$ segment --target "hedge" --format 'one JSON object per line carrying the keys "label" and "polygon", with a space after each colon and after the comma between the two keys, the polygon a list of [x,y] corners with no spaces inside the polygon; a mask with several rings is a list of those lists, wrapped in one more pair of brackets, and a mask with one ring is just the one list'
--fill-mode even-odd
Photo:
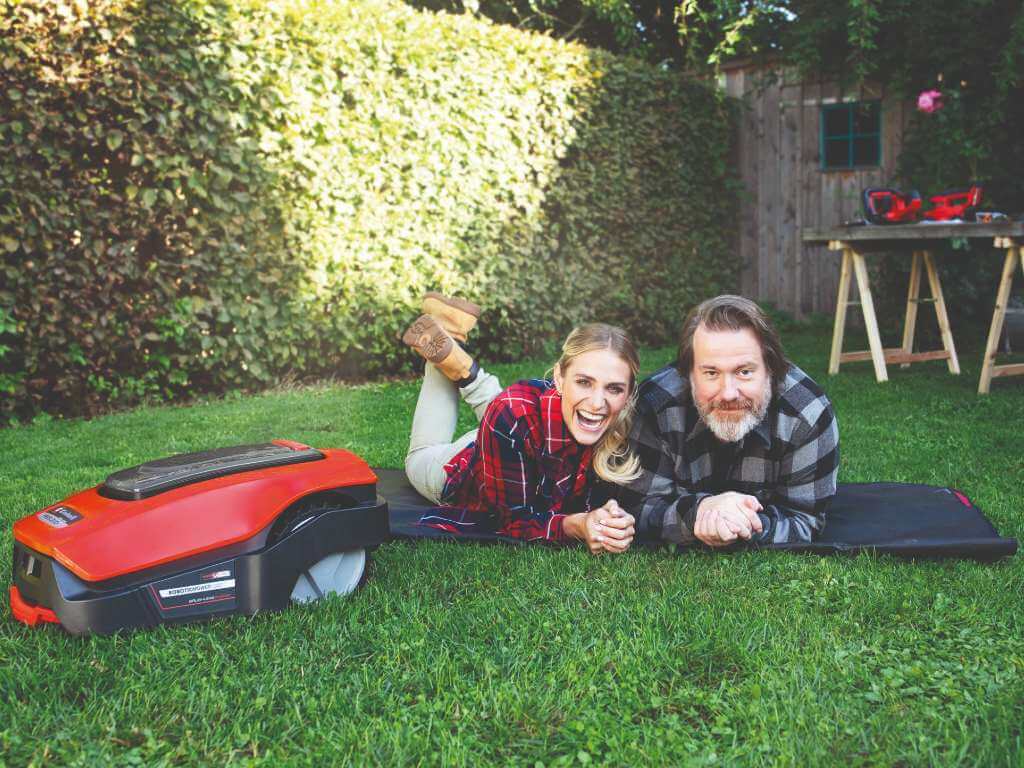
{"label": "hedge", "polygon": [[132,0],[1,1],[0,56],[6,79],[0,90],[0,385],[4,420],[44,410],[75,415],[148,399],[271,385],[285,378],[378,374],[410,368],[411,356],[396,340],[425,290],[451,291],[485,307],[475,349],[488,359],[521,358],[587,318],[621,322],[646,343],[669,342],[685,309],[700,298],[735,285],[737,268],[730,242],[735,194],[727,172],[732,118],[719,95],[670,71],[465,16],[419,12],[393,0],[282,3]]}

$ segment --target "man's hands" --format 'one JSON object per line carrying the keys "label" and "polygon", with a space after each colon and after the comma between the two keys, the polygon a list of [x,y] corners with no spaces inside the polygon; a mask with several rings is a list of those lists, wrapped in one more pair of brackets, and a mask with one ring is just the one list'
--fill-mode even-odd
{"label": "man's hands", "polygon": [[592,554],[599,554],[603,552],[621,553],[626,551],[631,544],[635,535],[635,521],[632,515],[625,512],[615,500],[610,500],[603,506],[586,513],[579,513],[567,516],[563,522],[564,529],[571,536],[584,541]]}
{"label": "man's hands", "polygon": [[711,547],[723,547],[734,543],[739,539],[749,540],[755,533],[760,533],[763,527],[757,512],[762,510],[762,504],[753,496],[730,491],[717,495],[704,498],[698,506],[693,534],[702,542]]}
{"label": "man's hands", "polygon": [[[711,547],[723,547],[731,545],[740,539],[747,540],[762,532],[763,526],[757,512],[762,511],[762,504],[753,496],[730,491],[703,499],[698,507],[693,534],[701,541]],[[567,535],[584,541],[592,554],[599,554],[603,552],[622,553],[629,549],[635,535],[635,519],[621,508],[615,500],[610,500],[603,506],[586,513],[579,513],[567,516],[562,523]]]}

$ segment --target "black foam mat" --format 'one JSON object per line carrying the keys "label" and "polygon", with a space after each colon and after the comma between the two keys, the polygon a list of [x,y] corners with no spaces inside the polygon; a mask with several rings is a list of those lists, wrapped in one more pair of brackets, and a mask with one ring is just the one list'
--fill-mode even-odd
{"label": "black foam mat", "polygon": [[[1014,555],[1017,550],[1017,539],[1002,537],[981,511],[963,494],[953,489],[925,485],[896,483],[871,483],[867,484],[841,484],[828,514],[828,522],[822,535],[813,543],[773,545],[772,549],[823,554],[854,554],[864,550],[913,558],[970,558],[987,561]],[[378,476],[378,492],[388,501],[391,533],[395,539],[441,539],[465,541],[496,541],[519,544],[519,540],[488,533],[455,534],[418,523],[424,512],[437,507],[414,491],[402,470],[374,469]]]}

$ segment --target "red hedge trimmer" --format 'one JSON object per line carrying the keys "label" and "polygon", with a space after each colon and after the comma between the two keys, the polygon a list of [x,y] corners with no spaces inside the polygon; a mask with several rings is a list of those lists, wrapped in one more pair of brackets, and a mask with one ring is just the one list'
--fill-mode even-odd
{"label": "red hedge trimmer", "polygon": [[924,214],[925,218],[932,221],[947,221],[957,219],[965,221],[972,221],[982,198],[983,187],[979,184],[974,183],[969,188],[947,190],[929,199],[933,207]]}
{"label": "red hedge trimmer", "polygon": [[862,202],[865,221],[872,224],[892,224],[911,223],[918,220],[922,203],[920,194],[915,190],[905,193],[895,189],[887,188],[867,188],[862,191]]}

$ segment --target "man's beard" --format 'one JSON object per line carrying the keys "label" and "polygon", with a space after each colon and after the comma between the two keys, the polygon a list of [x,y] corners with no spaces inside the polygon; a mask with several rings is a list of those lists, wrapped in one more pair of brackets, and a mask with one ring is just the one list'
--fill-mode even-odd
{"label": "man's beard", "polygon": [[739,442],[765,418],[771,398],[771,380],[767,376],[758,402],[745,398],[736,401],[735,405],[743,404],[742,418],[721,417],[718,410],[713,407],[714,401],[706,404],[699,401],[691,378],[691,395],[700,417],[712,432],[720,441],[730,443]]}

